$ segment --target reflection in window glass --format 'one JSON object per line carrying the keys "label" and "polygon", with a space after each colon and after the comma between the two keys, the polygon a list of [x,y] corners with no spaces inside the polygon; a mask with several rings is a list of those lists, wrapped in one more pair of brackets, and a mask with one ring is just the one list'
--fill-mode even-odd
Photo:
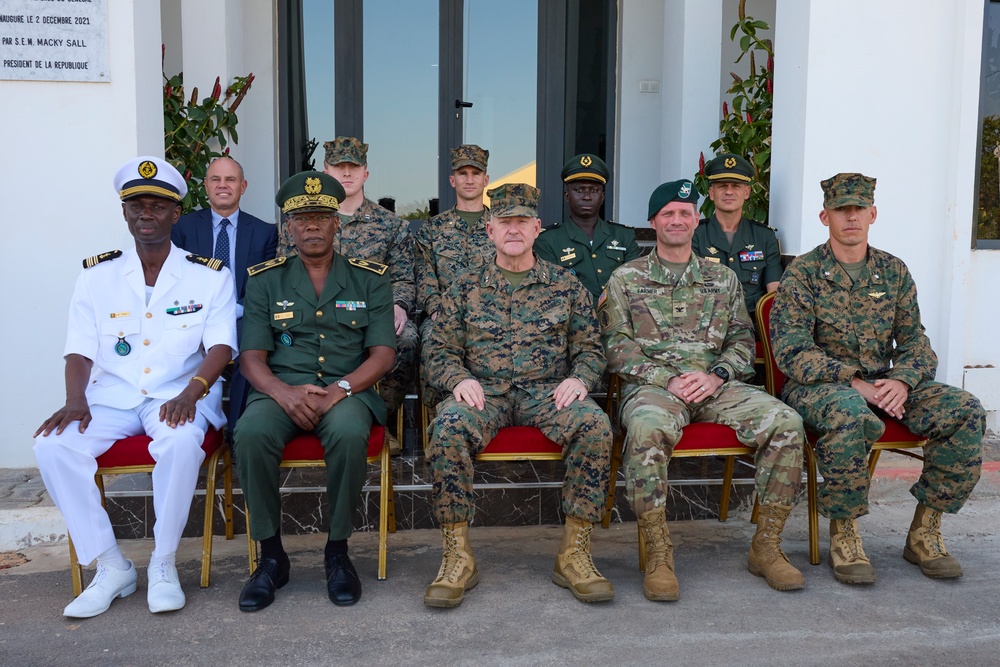
{"label": "reflection in window glass", "polygon": [[982,128],[979,173],[978,212],[976,236],[979,246],[1000,247],[1000,163],[1000,2],[990,1],[987,7],[981,89],[981,103],[980,107]]}
{"label": "reflection in window glass", "polygon": [[303,37],[307,99],[307,117],[309,136],[318,142],[318,148],[313,154],[316,169],[322,170],[324,154],[323,143],[334,138],[335,95],[334,66],[334,18],[333,3],[326,0],[303,0],[302,7],[303,17]]}
{"label": "reflection in window glass", "polygon": [[438,66],[439,0],[364,0],[364,141],[369,144],[368,157],[369,178],[365,187],[366,197],[375,201],[383,197],[395,197],[397,214],[404,216],[428,209],[428,199],[437,198]]}

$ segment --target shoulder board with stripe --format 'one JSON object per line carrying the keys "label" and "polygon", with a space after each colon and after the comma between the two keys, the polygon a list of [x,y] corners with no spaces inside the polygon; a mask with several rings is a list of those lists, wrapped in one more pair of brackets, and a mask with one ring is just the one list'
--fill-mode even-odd
{"label": "shoulder board with stripe", "polygon": [[83,268],[88,269],[100,263],[116,259],[122,256],[122,250],[114,250],[86,258],[82,262]]}
{"label": "shoulder board with stripe", "polygon": [[758,226],[768,229],[777,233],[777,229],[771,226],[766,223],[751,219],[750,222]]}
{"label": "shoulder board with stripe", "polygon": [[274,267],[283,265],[286,261],[287,257],[276,257],[276,258],[262,262],[248,268],[247,271],[249,276],[253,276]]}
{"label": "shoulder board with stripe", "polygon": [[224,265],[222,261],[218,259],[206,257],[194,254],[186,254],[186,259],[192,263],[199,264],[216,271],[220,271]]}
{"label": "shoulder board with stripe", "polygon": [[371,271],[379,275],[383,275],[387,270],[389,266],[368,260],[351,258],[347,261],[353,266]]}

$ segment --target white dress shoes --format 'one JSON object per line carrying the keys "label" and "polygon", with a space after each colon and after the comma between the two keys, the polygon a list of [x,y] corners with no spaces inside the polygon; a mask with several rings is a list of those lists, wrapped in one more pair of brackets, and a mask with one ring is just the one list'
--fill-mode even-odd
{"label": "white dress shoes", "polygon": [[147,569],[148,579],[147,601],[150,612],[156,613],[179,610],[185,606],[186,599],[180,585],[175,564],[153,560]]}
{"label": "white dress shoes", "polygon": [[137,588],[137,574],[133,562],[129,561],[129,570],[123,570],[98,564],[95,576],[86,589],[64,609],[63,616],[75,618],[90,618],[103,613],[109,608],[113,600],[118,597],[123,598],[135,592]]}

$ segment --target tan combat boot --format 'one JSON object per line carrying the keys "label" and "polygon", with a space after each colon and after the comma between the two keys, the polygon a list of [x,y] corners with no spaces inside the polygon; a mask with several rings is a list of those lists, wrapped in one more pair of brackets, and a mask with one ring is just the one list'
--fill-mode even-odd
{"label": "tan combat boot", "polygon": [[646,563],[645,567],[644,596],[651,601],[675,601],[679,599],[679,584],[674,572],[673,547],[669,537],[664,508],[658,508],[641,514],[638,518],[639,526],[643,536]]}
{"label": "tan combat boot", "polygon": [[431,607],[456,607],[462,603],[465,591],[474,588],[480,581],[472,549],[468,541],[468,522],[441,525],[443,540],[443,559],[437,577],[425,591],[424,604]]}
{"label": "tan combat boot", "polygon": [[875,582],[875,574],[870,562],[863,549],[861,538],[858,533],[855,519],[832,519],[830,523],[830,538],[829,563],[832,568],[836,580],[848,584],[867,584]]}
{"label": "tan combat boot", "polygon": [[941,513],[918,503],[907,537],[903,555],[907,561],[918,565],[924,575],[933,578],[947,578],[960,577],[964,574],[958,561],[947,552],[940,531]]}
{"label": "tan combat boot", "polygon": [[593,524],[577,518],[567,516],[565,521],[563,535],[559,553],[557,554],[551,580],[559,586],[570,590],[577,599],[586,602],[606,601],[613,599],[614,593],[611,583],[600,574],[593,562],[590,551],[590,540]]}
{"label": "tan combat boot", "polygon": [[792,507],[786,505],[774,504],[760,505],[756,532],[752,539],[748,560],[748,570],[755,575],[764,577],[771,588],[781,591],[789,591],[803,588],[805,584],[803,574],[792,566],[780,548],[781,540],[780,536]]}

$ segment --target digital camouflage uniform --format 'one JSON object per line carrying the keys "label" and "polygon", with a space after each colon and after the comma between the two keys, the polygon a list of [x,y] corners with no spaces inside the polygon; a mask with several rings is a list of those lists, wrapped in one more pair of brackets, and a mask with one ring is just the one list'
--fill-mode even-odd
{"label": "digital camouflage uniform", "polygon": [[[599,308],[602,337],[608,356],[608,370],[623,377],[621,420],[627,430],[625,464],[627,494],[637,516],[666,504],[668,463],[685,425],[695,421],[720,423],[733,427],[740,442],[756,448],[756,488],[761,504],[792,505],[801,477],[804,437],[801,418],[782,402],[738,380],[753,377],[750,366],[754,357],[754,344],[741,287],[733,271],[693,256],[682,276],[676,281],[654,253],[625,264],[613,274]],[[709,372],[713,367],[723,367],[732,378],[705,400],[688,405],[666,389],[669,379],[693,371]]]}
{"label": "digital camouflage uniform", "polygon": [[[538,260],[519,286],[514,289],[491,259],[475,282],[463,281],[452,286],[421,356],[434,387],[449,396],[439,405],[427,452],[433,476],[436,516],[443,525],[471,520],[475,510],[472,492],[474,458],[502,427],[514,425],[534,426],[562,447],[566,469],[562,505],[564,514],[595,523],[602,518],[609,474],[611,435],[609,419],[590,397],[556,411],[552,393],[567,377],[575,377],[590,389],[599,378],[605,364],[590,295],[570,272]],[[462,380],[476,378],[484,389],[486,409],[482,411],[455,400],[451,392]]]}
{"label": "digital camouflage uniform", "polygon": [[773,304],[770,327],[776,362],[787,378],[782,397],[801,414],[806,425],[820,435],[816,447],[819,470],[825,480],[820,489],[819,510],[830,519],[851,519],[868,514],[869,476],[866,461],[872,445],[884,432],[883,422],[850,383],[855,376],[869,382],[884,378],[900,380],[910,388],[902,422],[915,434],[928,438],[922,475],[910,490],[920,503],[940,512],[958,512],[979,480],[985,415],[977,398],[963,390],[933,381],[938,363],[920,320],[916,288],[904,262],[887,253],[869,246],[867,262],[855,284],[837,261],[828,242],[797,258],[787,269]]}
{"label": "digital camouflage uniform", "polygon": [[[366,198],[348,222],[342,221],[334,238],[334,249],[337,254],[377,262],[389,266],[388,274],[392,284],[394,303],[401,306],[409,313],[413,310],[415,295],[413,272],[413,242],[407,223],[376,203]],[[390,415],[398,409],[413,383],[419,336],[415,324],[408,320],[401,334],[396,337],[396,361],[393,369],[379,381],[379,393],[385,401]],[[283,257],[298,254],[285,225],[280,225],[278,256]]]}

